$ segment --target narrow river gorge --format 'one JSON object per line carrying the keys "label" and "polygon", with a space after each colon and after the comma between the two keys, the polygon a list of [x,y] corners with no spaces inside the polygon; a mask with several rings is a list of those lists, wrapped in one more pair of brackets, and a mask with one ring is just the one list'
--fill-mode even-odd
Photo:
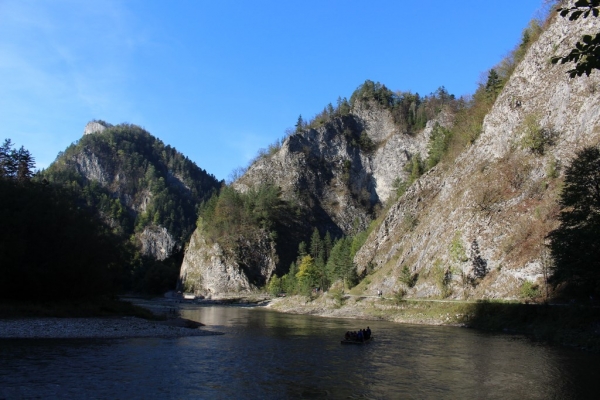
{"label": "narrow river gorge", "polygon": [[[206,329],[226,333],[219,336],[97,340],[0,340],[0,399],[27,398],[95,398],[118,399],[179,398],[217,399],[358,398],[380,399],[403,398],[435,399],[444,398],[515,399],[586,398],[599,391],[600,382],[597,378],[597,367],[600,355],[533,343],[524,337],[489,333],[453,327],[417,326],[380,321],[363,321],[278,313],[259,307],[189,305],[182,308],[182,317],[206,323]],[[367,345],[343,346],[339,342],[346,330],[356,330],[369,325],[375,339]]]}

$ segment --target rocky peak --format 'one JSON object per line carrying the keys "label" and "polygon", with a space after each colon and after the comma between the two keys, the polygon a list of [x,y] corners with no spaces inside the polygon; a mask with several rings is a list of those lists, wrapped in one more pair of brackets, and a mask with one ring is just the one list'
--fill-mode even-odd
{"label": "rocky peak", "polygon": [[93,121],[88,122],[84,129],[84,133],[82,134],[86,135],[103,132],[103,131],[107,129],[108,125],[108,124],[102,121],[93,120]]}

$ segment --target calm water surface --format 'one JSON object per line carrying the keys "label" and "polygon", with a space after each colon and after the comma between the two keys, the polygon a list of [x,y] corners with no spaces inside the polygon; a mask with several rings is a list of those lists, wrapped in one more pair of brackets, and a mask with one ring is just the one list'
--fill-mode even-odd
{"label": "calm water surface", "polygon": [[[226,332],[221,336],[170,339],[74,340],[0,340],[0,399],[24,398],[183,399],[284,399],[289,398],[376,399],[561,399],[600,398],[599,355],[534,344],[520,337],[487,334],[461,328],[409,326],[383,322],[344,320],[275,313],[261,308],[223,307],[188,307],[183,313],[184,317],[203,322],[212,330]],[[342,346],[339,341],[346,330],[364,328],[368,324],[373,332],[374,342],[361,346]]]}

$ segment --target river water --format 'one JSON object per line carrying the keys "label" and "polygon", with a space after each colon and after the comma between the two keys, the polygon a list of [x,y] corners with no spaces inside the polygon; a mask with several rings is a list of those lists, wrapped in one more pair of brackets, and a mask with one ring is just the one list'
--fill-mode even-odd
{"label": "river water", "polygon": [[[183,317],[199,321],[207,325],[206,329],[224,332],[225,335],[168,339],[69,340],[0,340],[0,399],[26,398],[177,399],[530,399],[563,399],[600,398],[599,355],[533,343],[521,337],[486,333],[460,328],[401,325],[387,322],[334,319],[277,313],[262,308],[189,306],[181,312]],[[370,325],[375,340],[365,345],[340,345],[344,331],[365,328]]]}

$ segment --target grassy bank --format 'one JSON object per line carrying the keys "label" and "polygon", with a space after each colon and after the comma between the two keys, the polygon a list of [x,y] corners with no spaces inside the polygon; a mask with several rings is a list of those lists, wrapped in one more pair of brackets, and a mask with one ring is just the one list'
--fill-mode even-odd
{"label": "grassy bank", "polygon": [[33,301],[20,301],[0,300],[0,319],[56,317],[61,318],[100,317],[133,316],[153,320],[159,320],[166,319],[162,316],[156,315],[149,310],[118,299],[108,298],[87,300],[75,301],[49,301],[45,302]]}

